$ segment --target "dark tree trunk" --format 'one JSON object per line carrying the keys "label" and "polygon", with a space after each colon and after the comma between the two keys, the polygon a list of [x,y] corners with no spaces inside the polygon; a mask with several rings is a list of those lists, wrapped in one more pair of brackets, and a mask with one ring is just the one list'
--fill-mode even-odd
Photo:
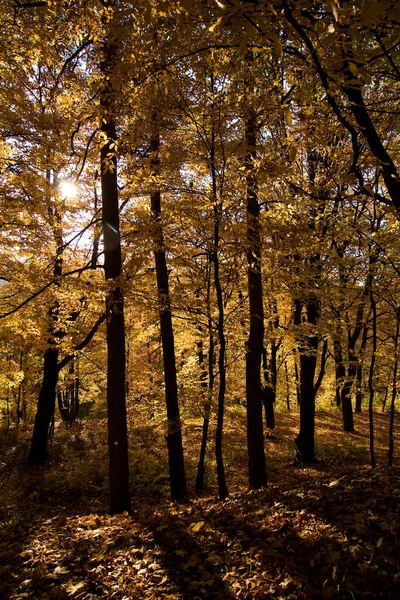
{"label": "dark tree trunk", "polygon": [[[101,228],[97,222],[96,222],[94,226],[93,239],[93,244],[91,258],[91,268],[96,269],[98,259],[99,251],[99,246],[101,234]],[[98,211],[98,195],[96,187],[94,189],[94,218],[96,218]],[[98,174],[95,178],[97,179]]]}
{"label": "dark tree trunk", "polygon": [[[260,230],[259,215],[260,209],[254,187],[255,183],[253,174],[249,173],[247,177],[248,192],[247,197],[247,236],[248,284],[250,311],[250,331],[246,351],[246,391],[247,413],[247,442],[249,462],[249,484],[252,489],[263,487],[267,482],[267,477],[265,461],[262,416],[261,360],[264,342],[264,313],[262,292],[260,244]],[[255,143],[255,123],[250,119],[248,123],[247,138],[253,138],[253,148]]]}
{"label": "dark tree trunk", "polygon": [[351,391],[355,373],[355,369],[349,368],[348,378],[343,385],[341,391],[341,399],[342,411],[343,427],[344,431],[349,433],[354,432],[354,424],[352,404]]}
{"label": "dark tree trunk", "polygon": [[275,427],[275,421],[274,406],[276,398],[277,363],[276,359],[277,353],[277,346],[274,341],[271,344],[271,355],[269,361],[267,358],[267,352],[265,348],[263,350],[263,365],[265,385],[262,390],[262,400],[263,402],[267,429],[273,430]]}
{"label": "dark tree trunk", "polygon": [[327,338],[324,338],[322,346],[320,360],[320,367],[318,376],[314,385],[314,392],[316,396],[321,386],[326,370],[326,364],[328,356],[328,342]]}
{"label": "dark tree trunk", "polygon": [[107,141],[101,149],[101,170],[102,212],[105,277],[109,285],[106,297],[107,377],[107,396],[110,510],[112,514],[130,510],[128,446],[126,404],[125,393],[126,363],[125,340],[124,305],[123,291],[119,284],[122,270],[121,242],[120,237],[117,171],[117,160],[115,152],[116,137],[116,127],[113,114],[115,93],[112,82],[112,74],[117,58],[118,49],[115,41],[106,41],[103,46],[104,58],[100,67],[104,85],[100,97],[100,103],[103,113],[102,131]]}
{"label": "dark tree trunk", "polygon": [[344,384],[346,373],[345,367],[343,361],[343,357],[341,337],[341,327],[338,327],[336,333],[336,339],[334,339],[334,348],[335,370],[335,376],[336,384],[335,388],[336,396],[336,406],[339,407],[341,406],[341,402],[342,388]]}
{"label": "dark tree trunk", "polygon": [[260,210],[257,192],[257,176],[255,171],[257,122],[255,111],[251,107],[246,122],[246,144],[248,149],[246,153],[247,209],[247,251],[248,273],[248,290],[250,310],[250,328],[246,351],[246,391],[247,413],[247,435],[249,470],[249,484],[252,489],[260,488],[267,483],[262,416],[262,405],[261,364],[263,348],[264,328],[264,318],[261,265]]}
{"label": "dark tree trunk", "polygon": [[363,328],[363,334],[360,349],[358,356],[358,362],[356,374],[356,394],[355,410],[358,414],[362,411],[363,391],[362,383],[363,369],[362,362],[367,341],[367,337],[368,329],[366,323]]}
{"label": "dark tree trunk", "polygon": [[393,462],[394,446],[394,425],[395,403],[396,398],[397,394],[397,383],[398,361],[398,351],[400,331],[400,311],[396,308],[396,331],[394,339],[394,355],[393,378],[392,391],[391,398],[390,411],[389,434],[388,462],[388,466],[392,466]]}
{"label": "dark tree trunk", "polygon": [[225,363],[226,343],[224,327],[224,312],[223,293],[221,284],[220,273],[219,248],[220,246],[220,225],[223,205],[221,196],[219,200],[217,198],[217,180],[215,134],[214,77],[211,72],[210,81],[210,91],[212,99],[211,109],[212,125],[211,130],[210,163],[214,220],[213,243],[212,251],[210,256],[212,264],[214,268],[214,282],[216,293],[218,316],[217,328],[219,341],[219,352],[218,357],[219,379],[216,434],[215,441],[215,447],[217,474],[219,497],[223,500],[228,494],[228,490],[226,482],[222,448],[226,384],[226,368]]}
{"label": "dark tree trunk", "polygon": [[290,388],[289,381],[288,370],[287,361],[285,360],[284,366],[285,370],[286,390],[286,403],[288,411],[290,411]]}
{"label": "dark tree trunk", "polygon": [[362,330],[365,326],[364,319],[365,301],[369,293],[371,282],[368,277],[361,300],[358,305],[357,310],[355,324],[352,332],[348,322],[347,340],[348,362],[347,373],[346,378],[341,390],[341,398],[343,422],[343,428],[345,432],[354,432],[354,425],[351,392],[353,384],[356,378],[358,364],[359,359],[355,350],[357,340],[358,340]]}
{"label": "dark tree trunk", "polygon": [[214,216],[215,220],[214,229],[214,249],[212,253],[212,260],[214,267],[214,280],[217,298],[218,314],[218,325],[217,325],[219,340],[219,353],[218,357],[219,377],[218,405],[217,412],[217,422],[215,446],[216,454],[217,473],[219,496],[222,499],[228,495],[228,491],[226,483],[222,449],[223,426],[224,414],[224,406],[226,386],[226,377],[225,356],[226,344],[224,330],[224,311],[222,290],[220,281],[218,249],[219,245],[219,228],[222,205],[215,206]]}
{"label": "dark tree trunk", "polygon": [[277,375],[278,371],[277,366],[277,356],[281,341],[277,339],[277,334],[279,326],[279,319],[277,303],[274,298],[269,302],[272,316],[269,320],[269,333],[270,341],[267,348],[263,348],[263,361],[264,383],[262,399],[263,400],[267,429],[272,430],[275,428],[275,414],[274,409],[276,398]]}
{"label": "dark tree trunk", "polygon": [[[209,368],[209,380],[207,385],[207,374],[205,364],[203,349],[203,343],[201,339],[197,344],[198,359],[201,370],[201,376],[200,374],[203,403],[203,420],[202,435],[200,453],[196,479],[196,490],[200,491],[204,490],[205,460],[208,438],[209,424],[210,418],[212,393],[214,380],[213,365],[212,360],[208,362]],[[209,337],[210,341],[209,350],[209,356],[213,356],[214,348],[212,329],[211,328]],[[207,284],[207,290],[209,290],[209,278]]]}
{"label": "dark tree trunk", "polygon": [[[153,237],[159,307],[160,311],[160,324],[163,354],[166,406],[168,423],[167,430],[167,440],[171,496],[172,500],[182,500],[186,498],[187,494],[180,414],[178,400],[178,394],[174,340],[169,291],[168,271],[167,267],[161,219],[161,193],[157,184],[151,195],[151,210],[153,222]],[[157,115],[153,113],[153,132],[150,143],[152,173],[154,178],[158,177],[160,164],[158,155],[160,144],[157,122]]]}
{"label": "dark tree trunk", "polygon": [[45,351],[44,359],[43,378],[38,400],[38,404],[35,421],[29,456],[29,462],[36,464],[42,464],[47,459],[47,448],[49,432],[55,408],[56,396],[56,388],[58,376],[58,358],[59,352],[57,347],[50,347]]}
{"label": "dark tree trunk", "polygon": [[[297,455],[297,460],[302,463],[307,463],[315,461],[314,448],[315,422],[315,394],[314,379],[317,362],[318,336],[317,331],[309,334],[303,334],[299,339],[300,373],[300,429],[299,434],[296,439]],[[317,324],[319,313],[318,303],[309,301],[306,306],[307,323],[315,329]],[[295,301],[295,325],[300,325],[301,321],[301,303]]]}
{"label": "dark tree trunk", "polygon": [[208,438],[210,416],[211,414],[212,396],[214,384],[214,367],[213,363],[214,351],[214,339],[213,326],[211,312],[211,256],[208,252],[206,271],[206,300],[208,324],[209,343],[208,366],[208,384],[207,381],[207,372],[205,364],[202,339],[198,343],[198,357],[201,370],[201,382],[204,412],[200,453],[196,479],[196,490],[200,491],[204,490],[205,460]]}
{"label": "dark tree trunk", "polygon": [[386,406],[388,394],[388,390],[389,390],[388,386],[386,386],[385,389],[384,397],[382,405],[382,412],[384,413],[386,409]]}
{"label": "dark tree trunk", "polygon": [[300,406],[300,378],[298,364],[297,355],[296,351],[293,352],[294,366],[295,379],[296,389],[296,395],[297,405]]}
{"label": "dark tree trunk", "polygon": [[[19,384],[18,388],[17,407],[17,415],[16,413],[17,420],[17,424],[19,425],[23,416],[22,400],[23,394],[23,382],[22,380]],[[19,365],[20,372],[22,372],[23,366],[23,353],[21,350],[20,354],[20,358]]]}
{"label": "dark tree trunk", "polygon": [[368,381],[369,393],[369,442],[370,462],[372,469],[376,465],[374,445],[374,416],[373,412],[374,390],[373,379],[377,348],[377,306],[373,291],[373,269],[377,259],[376,255],[371,253],[371,249],[370,247],[369,268],[369,295],[372,314],[372,339],[371,358]]}
{"label": "dark tree trunk", "polygon": [[372,312],[372,343],[371,358],[368,381],[369,393],[369,439],[370,461],[371,467],[375,467],[376,463],[375,459],[374,442],[374,420],[373,407],[374,393],[373,380],[377,342],[377,314],[376,303],[371,286],[370,293],[370,297]]}

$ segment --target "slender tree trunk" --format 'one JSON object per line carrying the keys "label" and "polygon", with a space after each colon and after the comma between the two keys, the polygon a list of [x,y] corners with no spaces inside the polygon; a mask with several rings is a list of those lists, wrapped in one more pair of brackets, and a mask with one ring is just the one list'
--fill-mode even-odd
{"label": "slender tree trunk", "polygon": [[[21,403],[23,390],[23,382],[22,380],[19,384],[18,388],[17,407],[17,425],[19,425],[21,421],[23,415],[23,411],[21,407]],[[20,354],[20,358],[19,365],[20,372],[22,372],[23,364],[23,353],[21,350]]]}
{"label": "slender tree trunk", "polygon": [[363,392],[362,381],[363,369],[362,362],[366,345],[367,339],[368,328],[366,323],[363,328],[363,334],[359,353],[358,358],[358,362],[356,376],[356,396],[355,411],[359,414],[362,410]]}
{"label": "slender tree trunk", "polygon": [[[158,300],[160,311],[160,324],[163,354],[166,406],[168,423],[167,428],[167,437],[171,498],[175,500],[182,500],[186,498],[187,494],[180,414],[178,400],[178,394],[174,340],[169,291],[168,271],[167,267],[161,219],[161,193],[157,183],[151,194],[151,210],[153,222],[153,237],[158,295]],[[157,180],[160,168],[159,155],[160,139],[157,122],[157,114],[153,113],[153,131],[150,143],[152,175]]]}
{"label": "slender tree trunk", "polygon": [[215,447],[217,474],[219,497],[222,499],[228,495],[228,490],[226,482],[222,448],[226,384],[226,368],[225,363],[226,343],[224,327],[224,310],[223,295],[220,276],[219,247],[220,247],[220,224],[222,213],[222,197],[218,202],[217,195],[217,173],[216,166],[215,129],[214,116],[215,118],[214,93],[214,77],[211,72],[210,83],[210,90],[212,99],[211,112],[212,123],[211,130],[210,161],[214,222],[213,243],[213,247],[210,258],[214,269],[214,283],[216,294],[218,314],[217,328],[219,341],[219,352],[218,357],[219,379],[217,415],[217,422],[215,442]]}
{"label": "slender tree trunk", "polygon": [[336,333],[336,339],[334,339],[334,348],[335,370],[335,374],[336,384],[335,388],[336,396],[336,406],[340,408],[341,404],[342,388],[343,387],[346,374],[345,367],[343,363],[343,356],[341,338],[341,327],[338,327]]}
{"label": "slender tree trunk", "polygon": [[214,338],[211,314],[210,298],[211,284],[211,256],[207,263],[207,306],[208,320],[209,342],[208,367],[208,385],[206,380],[207,376],[204,364],[203,346],[202,341],[200,348],[198,348],[199,363],[202,369],[201,378],[201,383],[203,391],[204,405],[202,436],[199,461],[197,469],[196,484],[196,490],[202,491],[204,487],[205,465],[205,459],[208,439],[209,423],[211,411],[212,397],[214,382],[214,367],[213,363],[214,349]]}
{"label": "slender tree trunk", "polygon": [[354,432],[354,425],[351,392],[355,374],[356,374],[356,367],[353,363],[353,365],[349,366],[347,378],[342,387],[341,392],[342,418],[343,416],[343,427],[344,431],[349,433]]}
{"label": "slender tree trunk", "polygon": [[370,256],[370,280],[369,291],[372,314],[372,341],[371,358],[368,381],[369,393],[369,443],[370,461],[371,467],[375,467],[376,463],[375,459],[374,442],[374,416],[373,411],[374,389],[373,382],[374,370],[377,347],[377,308],[375,298],[373,293],[372,284],[373,277],[372,272],[373,265],[376,260],[375,256]]}
{"label": "slender tree trunk", "polygon": [[208,437],[210,414],[210,400],[208,392],[207,377],[203,349],[203,341],[199,340],[197,343],[197,351],[199,364],[201,371],[200,379],[201,383],[203,406],[203,420],[202,435],[199,461],[197,469],[196,484],[196,491],[202,491],[204,487],[205,465],[205,460]]}
{"label": "slender tree trunk", "polygon": [[385,388],[385,390],[384,397],[382,405],[382,411],[384,414],[386,407],[387,399],[388,395],[388,391],[389,389],[387,385]]}
{"label": "slender tree trunk", "polygon": [[113,114],[114,108],[115,92],[112,81],[112,74],[116,63],[118,50],[116,41],[106,41],[103,46],[104,58],[100,66],[104,84],[100,96],[103,119],[101,129],[106,141],[101,150],[102,221],[103,225],[104,263],[105,277],[109,285],[106,297],[107,377],[107,396],[110,510],[112,514],[130,510],[128,444],[125,388],[126,366],[124,308],[124,299],[121,285],[122,263],[119,217],[116,145],[116,126]]}
{"label": "slender tree trunk", "polygon": [[319,373],[317,377],[316,381],[314,385],[314,392],[316,397],[319,390],[326,372],[326,364],[328,356],[328,341],[326,337],[323,341],[321,352]]}
{"label": "slender tree trunk", "polygon": [[300,406],[300,378],[296,351],[294,350],[293,354],[294,364],[295,381],[296,389],[296,395],[297,405]]}
{"label": "slender tree trunk", "polygon": [[223,426],[224,414],[224,405],[226,386],[226,372],[225,361],[226,343],[224,331],[224,312],[222,291],[219,273],[219,261],[217,251],[219,240],[219,215],[216,217],[214,238],[215,244],[215,249],[213,253],[214,277],[217,298],[218,312],[218,318],[219,352],[218,358],[219,376],[219,386],[218,399],[217,418],[216,439],[215,443],[216,455],[217,473],[219,496],[222,499],[228,495],[228,491],[226,483],[222,449]]}
{"label": "slender tree trunk", "polygon": [[277,346],[273,341],[271,344],[271,354],[269,362],[267,358],[267,352],[265,348],[263,350],[263,367],[265,384],[262,390],[262,399],[264,407],[266,424],[267,429],[272,430],[275,428],[275,421],[274,406],[276,398],[277,363],[276,360],[277,350]]}
{"label": "slender tree trunk", "polygon": [[[264,342],[264,317],[261,264],[260,206],[258,201],[257,176],[255,168],[257,135],[257,116],[254,108],[250,106],[246,120],[246,142],[247,150],[245,158],[246,170],[247,198],[247,251],[248,273],[248,288],[250,315],[250,328],[246,351],[246,392],[247,414],[247,442],[248,448],[249,482],[250,488],[256,489],[266,485],[267,481],[262,416],[262,404],[261,365]],[[252,51],[249,51],[247,57],[247,71],[251,71],[253,59]],[[245,86],[251,95],[251,82],[246,80]]]}
{"label": "slender tree trunk", "polygon": [[343,420],[343,427],[345,432],[354,432],[353,408],[352,407],[351,390],[356,377],[358,361],[358,357],[355,350],[356,343],[364,326],[363,322],[364,318],[365,300],[370,292],[371,278],[369,275],[361,300],[358,305],[355,325],[352,332],[348,323],[348,344],[347,342],[348,360],[347,376],[341,391],[341,396]]}
{"label": "slender tree trunk", "polygon": [[284,365],[285,371],[286,391],[286,400],[287,410],[290,411],[290,387],[289,382],[288,369],[287,362],[285,359]]}
{"label": "slender tree trunk", "polygon": [[281,343],[277,339],[277,331],[279,327],[279,319],[277,303],[273,298],[270,303],[270,309],[274,318],[269,320],[269,335],[270,333],[269,352],[265,346],[263,349],[263,360],[264,386],[262,390],[262,400],[263,400],[267,429],[272,430],[275,428],[275,415],[274,408],[276,400],[277,370],[277,354]]}
{"label": "slender tree trunk", "polygon": [[397,308],[396,313],[396,331],[394,341],[394,355],[393,378],[390,411],[389,434],[388,462],[388,466],[392,466],[393,462],[394,446],[394,425],[395,403],[396,398],[397,394],[397,383],[398,361],[398,351],[400,331],[400,312]]}

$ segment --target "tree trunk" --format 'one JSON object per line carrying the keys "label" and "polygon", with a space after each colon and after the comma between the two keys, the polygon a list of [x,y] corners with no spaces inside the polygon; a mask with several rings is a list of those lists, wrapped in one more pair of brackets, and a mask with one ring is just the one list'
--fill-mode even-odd
{"label": "tree trunk", "polygon": [[369,393],[369,443],[370,461],[371,467],[375,467],[376,463],[374,445],[374,420],[373,407],[374,393],[373,378],[377,347],[377,308],[372,286],[373,280],[373,266],[376,261],[375,255],[370,255],[369,274],[369,291],[372,314],[372,341],[371,358],[368,381]]}
{"label": "tree trunk", "polygon": [[350,433],[354,432],[354,425],[352,404],[351,395],[351,391],[354,378],[353,370],[349,369],[348,378],[343,385],[341,391],[341,399],[342,411],[343,427],[344,431]]}
{"label": "tree trunk", "polygon": [[364,355],[364,351],[366,346],[368,329],[366,323],[363,328],[363,334],[360,349],[358,356],[358,362],[356,376],[356,396],[355,411],[359,414],[362,410],[363,393],[362,384],[362,379],[363,371],[362,360]]}
{"label": "tree trunk", "polygon": [[284,366],[285,370],[286,390],[286,400],[287,410],[290,411],[290,387],[289,382],[288,369],[287,362],[285,359]]}
{"label": "tree trunk", "polygon": [[35,421],[29,456],[29,462],[36,464],[42,464],[47,459],[47,451],[48,437],[52,419],[55,410],[56,394],[56,388],[58,376],[58,358],[59,352],[58,348],[53,346],[48,348],[44,355],[44,359],[43,378],[38,400],[38,404]]}
{"label": "tree trunk", "polygon": [[[205,464],[205,460],[208,438],[209,424],[211,408],[211,402],[213,385],[214,381],[213,364],[209,362],[209,381],[207,385],[207,375],[205,367],[205,363],[203,349],[203,343],[201,339],[197,344],[198,359],[201,370],[201,383],[203,402],[203,420],[202,435],[200,453],[196,479],[196,490],[201,492],[204,488]],[[211,357],[213,353],[213,339],[212,330],[210,330],[210,343],[209,350]],[[209,287],[209,280],[208,283],[208,289]],[[210,370],[210,364],[211,366],[211,373]]]}
{"label": "tree trunk", "polygon": [[219,497],[222,499],[228,495],[228,491],[226,483],[224,465],[223,461],[222,446],[224,411],[224,406],[226,386],[226,377],[225,356],[226,344],[224,330],[224,314],[223,297],[219,273],[219,259],[218,255],[219,241],[219,229],[222,207],[220,203],[219,205],[214,207],[214,216],[215,220],[214,227],[214,249],[212,253],[212,260],[214,267],[214,280],[217,298],[218,314],[218,322],[217,326],[219,339],[219,353],[218,357],[219,377],[218,405],[217,412],[217,423],[215,444]]}
{"label": "tree trunk", "polygon": [[[178,393],[176,369],[174,340],[169,291],[169,285],[161,218],[161,193],[157,183],[151,194],[151,210],[153,222],[153,237],[159,307],[160,311],[160,324],[163,354],[167,419],[167,440],[169,467],[171,499],[180,501],[186,498],[187,494],[180,414],[178,402]],[[160,140],[157,123],[157,115],[153,113],[153,131],[150,143],[152,175],[156,179],[159,174],[160,165],[158,156],[160,144]]]}
{"label": "tree trunk", "polygon": [[297,405],[300,406],[300,379],[297,355],[296,351],[294,349],[293,353],[294,365],[295,380],[296,390],[296,395]]}
{"label": "tree trunk", "polygon": [[217,200],[217,173],[216,166],[215,131],[214,80],[213,72],[211,73],[210,82],[210,90],[212,99],[211,110],[212,123],[211,130],[210,161],[214,221],[213,242],[213,246],[210,258],[214,268],[214,282],[216,293],[218,313],[217,332],[218,330],[219,346],[218,364],[219,372],[219,381],[217,415],[217,422],[215,442],[215,448],[219,497],[223,500],[228,494],[226,482],[222,448],[225,395],[226,389],[226,368],[225,363],[226,343],[224,327],[224,310],[223,295],[220,277],[220,264],[219,257],[220,235],[220,224],[223,206],[221,197]]}
{"label": "tree trunk", "polygon": [[112,74],[117,58],[118,49],[115,41],[106,40],[103,46],[104,58],[100,65],[100,69],[104,84],[100,96],[103,119],[101,129],[107,141],[101,149],[101,170],[102,212],[105,277],[109,285],[106,297],[107,377],[107,400],[109,467],[110,508],[112,514],[130,510],[128,446],[125,389],[126,365],[124,309],[123,291],[120,285],[122,269],[121,242],[120,238],[117,169],[117,159],[115,151],[116,137],[116,127],[113,114],[114,110],[115,92],[112,81]]}
{"label": "tree trunk", "polygon": [[[314,450],[315,422],[315,396],[314,379],[317,361],[318,334],[315,332],[301,335],[299,339],[300,371],[300,429],[299,434],[296,439],[297,455],[297,460],[302,463],[307,463],[315,461]],[[309,301],[306,306],[307,319],[307,323],[315,329],[318,320],[319,310],[317,303]],[[301,311],[297,306],[294,311],[297,316],[297,323],[294,325],[300,325],[301,321]]]}
{"label": "tree trunk", "polygon": [[341,337],[341,327],[338,327],[336,331],[336,339],[334,339],[334,348],[335,370],[335,376],[336,384],[335,388],[336,406],[341,407],[342,387],[343,387],[346,374],[345,367],[343,363],[343,357]]}
{"label": "tree trunk", "polygon": [[[23,416],[23,412],[21,404],[22,400],[23,390],[23,379],[19,384],[18,388],[17,407],[17,415],[16,413],[17,420],[17,424],[19,425]],[[20,372],[22,372],[23,366],[23,353],[21,350],[20,354],[20,358],[19,365]]]}
{"label": "tree trunk", "polygon": [[394,428],[395,402],[397,394],[397,383],[398,361],[398,351],[400,331],[400,312],[397,308],[396,313],[396,331],[394,341],[394,355],[393,378],[390,411],[389,434],[388,462],[388,466],[392,466],[393,462],[394,446],[394,434],[393,436]]}
{"label": "tree trunk", "polygon": [[[49,330],[48,347],[44,355],[43,379],[38,399],[38,403],[29,455],[28,459],[31,463],[38,464],[45,462],[47,455],[47,445],[55,408],[56,396],[56,389],[58,377],[58,363],[59,349],[57,341],[62,335],[58,328],[59,306],[58,299],[54,301],[48,313],[49,319]],[[48,209],[49,220],[53,231],[53,235],[56,246],[56,250],[53,271],[53,275],[57,288],[60,284],[63,265],[63,245],[61,216],[50,194]],[[52,184],[50,170],[47,170],[47,180],[49,188]]]}
{"label": "tree trunk", "polygon": [[[214,278],[217,297],[218,313],[218,324],[219,346],[218,364],[219,370],[219,390],[218,397],[217,420],[216,436],[215,445],[219,496],[222,500],[228,495],[228,491],[226,483],[225,474],[222,451],[223,422],[224,418],[224,405],[226,386],[226,377],[225,356],[226,344],[224,330],[224,312],[222,291],[219,274],[219,261],[217,253],[217,249],[213,252],[214,274]],[[216,217],[214,241],[218,243],[219,233],[219,215]]]}
{"label": "tree trunk", "polygon": [[277,362],[276,364],[277,346],[273,341],[271,344],[271,356],[269,362],[267,359],[267,353],[265,348],[263,348],[263,365],[265,385],[262,390],[262,399],[265,413],[266,425],[267,429],[272,430],[275,428],[275,421],[274,406],[276,398]]}
{"label": "tree trunk", "polygon": [[[264,317],[262,283],[261,260],[260,210],[257,187],[257,175],[255,169],[257,133],[257,116],[254,108],[250,106],[246,120],[246,145],[247,149],[245,158],[247,194],[247,251],[248,273],[248,288],[250,315],[250,328],[246,351],[246,393],[247,415],[247,433],[249,480],[249,488],[256,489],[262,487],[267,483],[262,416],[261,362],[264,343]],[[247,55],[247,75],[251,77],[253,54],[250,50]],[[251,82],[246,80],[245,85],[247,92],[252,93]]]}

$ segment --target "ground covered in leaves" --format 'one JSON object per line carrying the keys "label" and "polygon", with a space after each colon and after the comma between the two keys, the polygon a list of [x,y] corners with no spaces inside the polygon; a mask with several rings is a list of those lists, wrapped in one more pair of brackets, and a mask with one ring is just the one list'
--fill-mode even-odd
{"label": "ground covered in leaves", "polygon": [[321,460],[311,467],[293,466],[293,442],[298,416],[293,414],[279,414],[276,438],[266,442],[270,481],[266,489],[249,492],[246,487],[246,449],[243,414],[238,410],[230,414],[224,441],[230,497],[224,502],[215,497],[214,461],[209,460],[207,490],[200,497],[194,493],[193,486],[201,426],[200,422],[188,422],[186,428],[186,460],[192,498],[184,505],[169,502],[164,439],[158,426],[139,426],[131,433],[132,493],[133,514],[111,517],[107,515],[106,454],[104,422],[87,421],[68,429],[61,425],[57,430],[48,466],[34,469],[27,467],[28,432],[11,432],[1,440],[0,539],[0,597],[16,600],[23,599],[204,599],[290,598],[297,599],[400,599],[400,461],[396,456],[395,467],[386,468],[388,416],[376,414],[377,469],[368,467],[367,416],[356,415],[356,434],[342,434],[339,412],[318,413],[317,451]]}

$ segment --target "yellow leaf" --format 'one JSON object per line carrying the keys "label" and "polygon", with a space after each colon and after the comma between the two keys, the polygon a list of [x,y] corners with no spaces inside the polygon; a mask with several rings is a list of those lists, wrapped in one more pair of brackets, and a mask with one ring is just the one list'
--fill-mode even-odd
{"label": "yellow leaf", "polygon": [[294,161],[296,157],[297,153],[297,149],[295,145],[292,145],[289,149],[289,159],[290,161]]}
{"label": "yellow leaf", "polygon": [[201,530],[204,525],[204,521],[200,521],[196,523],[192,526],[192,531],[195,533]]}
{"label": "yellow leaf", "polygon": [[380,548],[382,545],[384,540],[382,539],[384,538],[381,538],[377,541],[376,546],[378,548]]}
{"label": "yellow leaf", "polygon": [[355,76],[357,75],[358,71],[357,67],[355,63],[350,61],[349,64],[349,69],[351,73]]}
{"label": "yellow leaf", "polygon": [[285,120],[288,126],[289,124],[289,127],[292,123],[292,117],[290,109],[287,109],[285,113]]}
{"label": "yellow leaf", "polygon": [[220,16],[216,22],[212,25],[209,27],[209,31],[212,32],[214,32],[215,29],[220,26],[223,19],[223,16]]}

